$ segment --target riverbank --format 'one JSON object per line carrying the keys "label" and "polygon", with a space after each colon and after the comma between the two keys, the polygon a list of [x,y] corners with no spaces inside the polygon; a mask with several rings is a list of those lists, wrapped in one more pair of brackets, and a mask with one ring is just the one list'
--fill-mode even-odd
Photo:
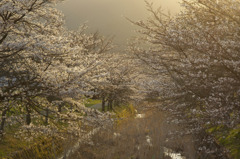
{"label": "riverbank", "polygon": [[[119,122],[116,122],[117,124],[100,131],[93,136],[91,142],[87,143],[81,144],[76,152],[69,157],[69,159],[83,158],[92,159],[102,159],[100,158],[109,159],[124,159],[122,158],[131,159],[140,159],[159,158],[159,157],[168,159],[171,158],[184,159],[180,152],[176,152],[173,150],[165,147],[166,139],[167,139],[168,127],[164,124],[166,124],[166,114],[155,109],[153,110],[138,111],[133,117],[130,117],[119,124]],[[174,144],[175,148],[178,143],[179,149],[182,145],[177,142]],[[120,117],[119,120],[123,120]]]}

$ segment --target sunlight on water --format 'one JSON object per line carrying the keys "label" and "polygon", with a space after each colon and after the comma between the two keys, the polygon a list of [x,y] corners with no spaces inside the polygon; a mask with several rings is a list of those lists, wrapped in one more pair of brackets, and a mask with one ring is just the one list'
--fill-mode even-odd
{"label": "sunlight on water", "polygon": [[137,114],[135,118],[144,118],[145,116],[145,114]]}
{"label": "sunlight on water", "polygon": [[185,159],[187,158],[183,156],[179,153],[176,153],[172,150],[167,148],[164,148],[164,154],[172,158],[173,159]]}

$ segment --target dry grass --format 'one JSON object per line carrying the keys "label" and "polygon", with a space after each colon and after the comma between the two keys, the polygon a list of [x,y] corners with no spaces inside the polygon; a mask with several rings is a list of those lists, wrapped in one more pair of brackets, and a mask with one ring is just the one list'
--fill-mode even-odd
{"label": "dry grass", "polygon": [[[109,128],[106,130],[101,131],[92,138],[92,144],[82,144],[79,148],[77,152],[70,156],[70,159],[160,159],[158,158],[165,159],[170,158],[165,156],[163,149],[166,144],[165,142],[168,132],[171,128],[171,126],[165,124],[165,115],[161,112],[155,110],[153,111],[148,111],[146,114],[146,118],[140,119],[130,119],[117,127],[113,128]],[[183,144],[183,141],[179,140],[171,143],[174,148],[188,151],[192,151],[190,145]],[[149,136],[151,141],[151,145],[147,141],[147,136]],[[186,145],[186,146],[182,148],[182,145]],[[121,134],[119,135],[115,135],[113,134]],[[188,141],[185,138],[184,141]]]}

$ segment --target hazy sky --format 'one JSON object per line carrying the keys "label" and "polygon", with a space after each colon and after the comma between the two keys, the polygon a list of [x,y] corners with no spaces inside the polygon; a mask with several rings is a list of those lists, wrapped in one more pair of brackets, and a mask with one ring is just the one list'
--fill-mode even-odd
{"label": "hazy sky", "polygon": [[[134,35],[134,30],[136,27],[134,26],[124,18],[124,16],[129,18],[133,20],[144,20],[150,14],[146,10],[145,4],[144,0],[66,0],[66,1],[58,5],[58,8],[64,12],[66,20],[67,27],[71,29],[76,29],[83,23],[87,21],[88,26],[90,27],[89,31],[99,31],[103,35],[107,36],[114,35],[115,37],[114,42],[122,47],[124,46],[129,38]],[[166,11],[170,10],[173,14],[179,11],[179,0],[150,0],[150,2],[153,2],[156,8],[161,5],[164,10]]]}

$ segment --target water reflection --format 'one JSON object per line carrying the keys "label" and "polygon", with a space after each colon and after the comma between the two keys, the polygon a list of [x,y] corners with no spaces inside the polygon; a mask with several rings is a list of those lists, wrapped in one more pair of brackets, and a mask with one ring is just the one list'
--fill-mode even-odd
{"label": "water reflection", "polygon": [[136,117],[134,118],[145,118],[145,114],[136,114]]}
{"label": "water reflection", "polygon": [[187,158],[183,156],[179,153],[174,152],[173,150],[168,148],[164,147],[164,154],[167,156],[171,157],[173,159],[185,159]]}
{"label": "water reflection", "polygon": [[[186,159],[186,157],[181,155],[180,153],[177,153],[171,149],[164,147],[164,154],[167,156],[171,157],[173,159]],[[146,141],[149,146],[152,146],[152,141],[150,140],[152,140],[150,136],[148,134],[146,137]],[[138,119],[144,118],[147,116],[144,114],[136,114],[135,118]],[[140,146],[137,147],[139,151],[140,147]]]}

